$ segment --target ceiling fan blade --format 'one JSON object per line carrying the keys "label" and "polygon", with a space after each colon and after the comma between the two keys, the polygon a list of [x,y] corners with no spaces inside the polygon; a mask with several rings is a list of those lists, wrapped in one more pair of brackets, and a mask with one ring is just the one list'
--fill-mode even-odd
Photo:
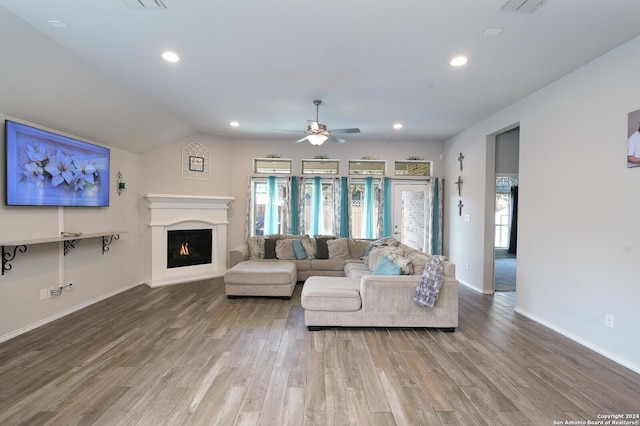
{"label": "ceiling fan blade", "polygon": [[358,128],[347,128],[343,129],[334,129],[330,130],[330,132],[335,133],[360,133],[360,129]]}
{"label": "ceiling fan blade", "polygon": [[273,129],[274,131],[285,132],[302,133],[306,133],[306,131],[295,130],[281,129]]}
{"label": "ceiling fan blade", "polygon": [[341,144],[346,142],[346,140],[330,135],[328,135],[327,138],[332,141]]}
{"label": "ceiling fan blade", "polygon": [[294,142],[295,143],[299,143],[303,142],[307,140],[307,136],[304,137]]}

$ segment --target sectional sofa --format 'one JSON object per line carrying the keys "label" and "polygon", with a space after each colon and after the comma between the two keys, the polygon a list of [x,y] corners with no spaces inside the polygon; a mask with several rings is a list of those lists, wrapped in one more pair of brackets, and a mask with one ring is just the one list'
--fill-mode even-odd
{"label": "sectional sofa", "polygon": [[[297,271],[297,281],[303,281],[312,276],[326,276],[343,277],[346,263],[361,263],[367,248],[373,240],[362,239],[338,238],[331,236],[317,236],[312,238],[307,235],[272,235],[265,237],[251,237],[246,244],[230,249],[229,256],[230,268],[243,261],[250,260],[257,260],[267,262],[287,261],[295,263]],[[296,255],[292,240],[299,240],[305,249],[304,256]],[[278,244],[278,240],[283,242]]]}
{"label": "sectional sofa", "polygon": [[[270,253],[275,242],[267,242],[267,238],[249,239],[248,244],[232,249],[229,255],[231,266],[247,260],[262,262],[286,262],[296,264],[298,281],[306,281],[302,291],[301,302],[305,312],[305,324],[311,329],[328,326],[357,327],[427,327],[454,331],[458,324],[458,282],[455,277],[455,264],[444,262],[444,277],[439,297],[432,309],[413,302],[412,298],[430,256],[391,239],[373,241],[328,237],[311,238],[307,236],[271,236],[275,241],[276,253]],[[395,275],[387,275],[379,270],[382,262],[393,263]],[[305,253],[296,255],[294,246],[306,248]],[[278,242],[296,239],[300,242]],[[305,255],[307,259],[299,259]]]}

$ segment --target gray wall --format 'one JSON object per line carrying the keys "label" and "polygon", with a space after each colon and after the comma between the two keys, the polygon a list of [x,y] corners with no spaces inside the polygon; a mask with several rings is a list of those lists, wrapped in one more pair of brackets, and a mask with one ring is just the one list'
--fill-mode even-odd
{"label": "gray wall", "polygon": [[[637,272],[640,261],[640,244],[636,230],[640,203],[640,197],[634,196],[634,188],[640,187],[640,170],[626,168],[627,115],[640,107],[640,87],[623,83],[634,81],[640,68],[640,37],[627,43],[450,139],[445,145],[447,179],[456,179],[457,152],[465,153],[464,194],[465,213],[472,219],[466,223],[454,213],[457,197],[448,197],[447,239],[449,257],[458,267],[456,271],[459,280],[474,290],[488,292],[492,288],[488,272],[492,266],[492,221],[493,201],[490,196],[495,167],[495,135],[519,125],[520,129],[518,258],[516,310],[640,372],[640,341],[635,337],[640,319],[636,301],[640,299]],[[605,327],[605,314],[615,315],[615,329]]]}

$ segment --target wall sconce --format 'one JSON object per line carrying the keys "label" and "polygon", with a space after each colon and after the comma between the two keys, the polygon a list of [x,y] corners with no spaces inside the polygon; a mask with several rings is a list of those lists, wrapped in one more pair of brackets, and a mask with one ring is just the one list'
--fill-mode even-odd
{"label": "wall sconce", "polygon": [[119,170],[116,176],[117,178],[117,193],[119,197],[121,194],[126,188],[125,189],[126,183],[123,181],[123,177],[120,171]]}

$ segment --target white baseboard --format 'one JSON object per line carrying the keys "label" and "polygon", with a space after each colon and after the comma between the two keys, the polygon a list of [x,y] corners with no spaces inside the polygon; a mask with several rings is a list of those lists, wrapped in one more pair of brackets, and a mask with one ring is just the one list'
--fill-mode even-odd
{"label": "white baseboard", "polygon": [[101,301],[109,298],[144,283],[141,281],[105,294],[76,306],[68,309],[24,327],[2,336],[0,336],[0,343],[7,341],[20,335],[26,333],[70,314]]}
{"label": "white baseboard", "polygon": [[626,359],[620,357],[605,350],[597,345],[555,325],[525,310],[515,306],[514,310],[515,312],[528,318],[552,330],[557,332],[566,337],[594,351],[616,363],[637,373],[640,374],[640,365],[635,364]]}
{"label": "white baseboard", "polygon": [[177,278],[169,278],[161,280],[152,281],[148,280],[143,281],[143,283],[150,288],[156,288],[160,287],[186,283],[224,277],[226,271],[219,271],[214,273],[202,274],[197,274],[189,275]]}
{"label": "white baseboard", "polygon": [[459,284],[463,285],[468,288],[478,293],[483,294],[483,291],[480,289],[476,288],[476,287],[469,284],[465,282],[458,280]]}

